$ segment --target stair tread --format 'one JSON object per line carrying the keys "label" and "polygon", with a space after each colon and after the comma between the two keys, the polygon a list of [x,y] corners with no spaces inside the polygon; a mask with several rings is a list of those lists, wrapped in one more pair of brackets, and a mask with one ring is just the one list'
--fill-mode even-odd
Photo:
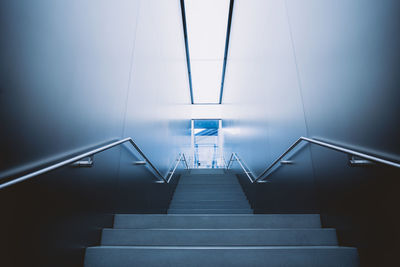
{"label": "stair tread", "polygon": [[222,205],[224,204],[218,205],[203,205],[205,204],[199,205],[183,205],[185,204],[180,205],[176,204],[177,205],[170,205],[169,209],[225,209],[229,210],[232,209],[251,209],[249,205],[248,204],[234,205]]}
{"label": "stair tread", "polygon": [[247,201],[237,200],[219,200],[205,199],[207,200],[202,200],[184,201],[174,201],[177,203],[209,203],[248,203]]}
{"label": "stair tread", "polygon": [[208,174],[212,175],[221,174],[225,174],[225,169],[211,169],[201,168],[199,169],[190,169],[190,175]]}
{"label": "stair tread", "polygon": [[240,246],[235,247],[229,246],[219,246],[215,247],[201,246],[99,246],[86,248],[85,263],[85,267],[110,267],[145,266],[149,267],[162,266],[186,267],[191,266],[264,266],[290,266],[303,267],[321,266],[328,267],[332,266],[353,267],[360,265],[356,248],[333,246]]}
{"label": "stair tread", "polygon": [[198,249],[205,250],[203,249],[216,250],[222,249],[233,250],[257,250],[268,249],[272,250],[287,249],[297,249],[301,250],[308,249],[340,249],[357,250],[353,247],[347,247],[334,245],[332,246],[211,246],[213,247],[207,246],[92,246],[87,248],[116,248],[127,249],[131,248],[148,249],[189,249],[187,250],[194,249]]}
{"label": "stair tread", "polygon": [[[230,195],[237,196],[244,196],[245,194],[241,192],[213,192],[209,193],[204,193],[206,194],[200,193],[193,193],[195,194],[200,195],[213,195],[218,196],[223,195],[232,196]],[[174,196],[173,196],[174,198],[178,196],[191,196],[194,194],[192,193],[184,192],[175,192]]]}
{"label": "stair tread", "polygon": [[[233,216],[238,218],[245,217],[254,218],[258,218],[262,219],[276,217],[286,218],[293,217],[297,218],[302,217],[306,217],[317,218],[319,219],[320,214],[255,214],[253,215],[233,215]],[[122,217],[137,217],[141,218],[146,217],[166,217],[164,218],[173,217],[204,217],[204,215],[186,215],[188,216],[180,215],[181,216],[173,215],[172,216],[165,214],[125,214],[119,213],[121,214],[115,214],[115,217],[119,218]],[[209,217],[227,217],[230,215],[212,215]]]}
{"label": "stair tread", "polygon": [[176,208],[178,209],[170,209],[168,210],[168,214],[217,214],[253,214],[253,210],[249,209],[228,209],[224,208],[216,209],[182,209]]}
{"label": "stair tread", "polygon": [[235,175],[231,174],[215,174],[211,175],[207,174],[187,174],[181,176],[181,179],[224,179],[222,178],[237,180],[237,178]]}
{"label": "stair tread", "polygon": [[185,196],[176,196],[171,200],[174,201],[207,201],[205,200],[214,201],[218,201],[222,200],[229,201],[247,201],[247,198],[244,196],[238,195],[240,196],[192,196],[189,195]]}
{"label": "stair tread", "polygon": [[214,228],[218,229],[223,228],[286,228],[290,227],[297,228],[321,228],[320,216],[317,214],[146,214],[142,215],[136,214],[116,214],[114,220],[114,228],[143,228],[166,227],[189,228]]}
{"label": "stair tread", "polygon": [[102,246],[89,247],[86,250],[84,267],[170,266],[179,267],[202,266],[268,266],[272,267],[285,266],[299,267],[306,266],[344,266],[352,267],[359,266],[357,249],[352,247],[339,247],[335,229],[321,228],[320,214],[254,214],[236,176],[224,173],[223,169],[193,169],[190,175],[182,175],[176,187],[167,214],[115,214],[113,228],[103,229],[101,241]]}
{"label": "stair tread", "polygon": [[275,245],[283,246],[292,245],[337,245],[336,233],[335,229],[104,229],[102,236],[102,245],[203,245],[210,246],[233,245],[264,245],[268,246]]}

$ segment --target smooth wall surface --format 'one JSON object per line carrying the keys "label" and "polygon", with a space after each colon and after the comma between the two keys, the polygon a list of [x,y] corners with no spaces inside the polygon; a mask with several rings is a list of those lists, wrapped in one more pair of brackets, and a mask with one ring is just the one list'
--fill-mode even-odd
{"label": "smooth wall surface", "polygon": [[[187,75],[185,52],[179,1],[174,2],[159,0],[147,1],[141,1],[137,27],[134,51],[132,57],[132,61],[129,91],[126,97],[126,110],[123,136],[132,136],[136,142],[162,174],[166,176],[169,170],[174,167],[178,154],[190,150],[191,135],[190,112],[190,99]],[[170,199],[165,199],[165,193],[158,193],[159,185],[140,183],[145,186],[133,186],[137,183],[132,179],[132,157],[128,151],[124,150],[121,157],[118,181],[120,193],[117,206],[118,212],[132,212],[157,213],[164,210]],[[168,198],[172,192],[173,187],[168,190]],[[178,170],[184,166],[180,164]]]}
{"label": "smooth wall surface", "polygon": [[[387,0],[378,2],[372,1],[329,1],[325,3],[318,1],[307,1],[305,6],[296,1],[287,1],[288,16],[291,27],[299,73],[299,82],[303,92],[305,112],[309,135],[372,154],[376,154],[400,162],[400,144],[398,138],[400,131],[398,115],[400,111],[399,99],[400,41],[398,34],[400,27],[400,2]],[[317,182],[320,191],[319,196],[326,225],[334,225],[339,229],[340,237],[345,244],[357,245],[360,249],[362,264],[368,266],[391,266],[395,262],[400,234],[396,226],[398,222],[397,209],[400,171],[377,166],[369,168],[347,168],[347,156],[312,146],[313,163]]]}
{"label": "smooth wall surface", "polygon": [[[256,175],[301,135],[317,138],[357,150],[400,161],[399,128],[400,100],[399,80],[400,58],[398,33],[400,28],[399,12],[400,8],[398,1],[313,1],[235,1],[229,56],[223,102],[225,106],[225,140],[226,154],[236,151]],[[271,183],[248,191],[254,198],[253,203],[267,212],[274,211],[286,212],[290,207],[301,212],[313,207],[308,203],[299,205],[297,201],[306,194],[316,192],[317,204],[325,226],[337,228],[341,244],[359,247],[362,266],[390,266],[394,262],[399,235],[397,228],[397,210],[399,183],[399,171],[379,166],[363,167],[349,167],[347,155],[314,146],[306,146],[291,157],[295,164],[278,168],[271,176]],[[274,194],[280,195],[285,201],[278,203]],[[303,187],[298,188],[298,181],[304,181]]]}
{"label": "smooth wall surface", "polygon": [[[165,174],[174,162],[178,152],[185,149],[190,143],[190,120],[185,111],[190,103],[179,2],[151,1],[24,1],[20,0],[0,2],[0,111],[1,133],[0,178],[4,181],[22,172],[108,142],[112,140],[128,136],[132,137],[152,162]],[[101,228],[111,226],[113,212],[151,212],[150,206],[161,212],[167,207],[173,185],[167,186],[154,183],[153,176],[145,166],[132,166],[132,161],[138,158],[129,146],[124,145],[96,155],[94,167],[79,169],[66,167],[2,191],[0,195],[2,206],[2,255],[0,265],[9,266],[80,266],[85,246],[98,244]]]}
{"label": "smooth wall surface", "polygon": [[[259,174],[294,141],[300,136],[308,134],[304,118],[301,94],[297,78],[297,72],[290,34],[290,29],[287,19],[285,3],[281,1],[235,1],[224,94],[223,98],[224,114],[223,126],[225,137],[225,151],[227,159],[230,152],[237,152],[239,156],[248,166],[254,174]],[[312,172],[309,148],[305,148],[299,152],[295,164],[279,170],[273,174],[271,178],[278,177],[272,185],[265,187],[266,193],[256,195],[261,200],[252,208],[259,209],[267,209],[272,212],[312,212],[317,209],[313,193],[314,179]]]}

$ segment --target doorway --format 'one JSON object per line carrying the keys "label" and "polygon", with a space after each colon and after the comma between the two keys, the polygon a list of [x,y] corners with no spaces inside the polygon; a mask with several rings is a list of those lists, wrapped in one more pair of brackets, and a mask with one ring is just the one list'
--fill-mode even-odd
{"label": "doorway", "polygon": [[222,121],[219,119],[198,119],[196,120],[192,120],[192,140],[193,160],[193,168],[224,168],[224,162],[222,157],[223,153],[223,140]]}

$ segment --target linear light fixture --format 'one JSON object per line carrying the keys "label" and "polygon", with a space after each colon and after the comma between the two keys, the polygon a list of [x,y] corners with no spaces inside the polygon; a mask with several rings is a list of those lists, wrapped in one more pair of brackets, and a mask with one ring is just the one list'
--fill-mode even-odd
{"label": "linear light fixture", "polygon": [[233,4],[234,0],[181,0],[182,18],[184,30],[186,51],[192,104],[220,104],[222,100],[222,96],[228,47]]}

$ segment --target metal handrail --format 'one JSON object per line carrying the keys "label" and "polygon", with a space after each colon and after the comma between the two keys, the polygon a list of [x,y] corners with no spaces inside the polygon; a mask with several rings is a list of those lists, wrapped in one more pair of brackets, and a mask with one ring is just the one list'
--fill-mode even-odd
{"label": "metal handrail", "polygon": [[182,152],[181,154],[180,152],[179,157],[176,161],[177,161],[175,165],[174,166],[173,170],[170,172],[169,173],[169,178],[167,174],[168,179],[166,181],[168,184],[172,178],[173,174],[174,174],[176,169],[181,161],[184,161],[185,163],[186,169],[189,169],[187,161],[185,156]]}
{"label": "metal handrail", "polygon": [[[278,163],[292,150],[300,143],[304,141],[324,147],[337,151],[345,153],[365,159],[370,161],[387,165],[398,168],[400,168],[400,164],[392,161],[386,160],[382,158],[370,155],[350,149],[335,145],[325,142],[310,138],[304,137],[300,137],[283,153],[275,160],[256,178],[251,178],[250,175],[253,176],[252,172],[247,173],[247,172],[243,167],[240,160],[235,153],[231,155],[235,154],[236,158],[244,170],[245,170],[246,174],[253,183],[260,182],[265,179],[269,176],[268,172]],[[229,161],[228,166],[229,168],[230,163]],[[232,160],[232,155],[231,157]]]}
{"label": "metal handrail", "polygon": [[[51,165],[49,166],[14,179],[10,181],[0,184],[0,189],[2,189],[21,182],[62,167],[68,165],[72,164],[84,158],[90,157],[96,154],[114,147],[124,143],[129,142],[146,162],[148,163],[155,173],[160,182],[168,183],[172,177],[176,169],[178,164],[177,163],[174,169],[171,173],[167,174],[168,179],[162,176],[160,172],[151,162],[145,155],[132,139],[132,138],[128,137],[101,147],[65,160]],[[179,158],[179,162],[181,161],[182,155],[188,170],[186,159],[184,155],[185,154],[181,154]]]}
{"label": "metal handrail", "polygon": [[229,169],[231,162],[236,161],[237,161],[251,182],[252,183],[254,183],[254,179],[251,177],[252,175],[251,171],[247,170],[244,166],[244,164],[239,158],[236,153],[233,152],[231,155],[230,160],[229,159],[227,166],[226,164],[226,169]]}

